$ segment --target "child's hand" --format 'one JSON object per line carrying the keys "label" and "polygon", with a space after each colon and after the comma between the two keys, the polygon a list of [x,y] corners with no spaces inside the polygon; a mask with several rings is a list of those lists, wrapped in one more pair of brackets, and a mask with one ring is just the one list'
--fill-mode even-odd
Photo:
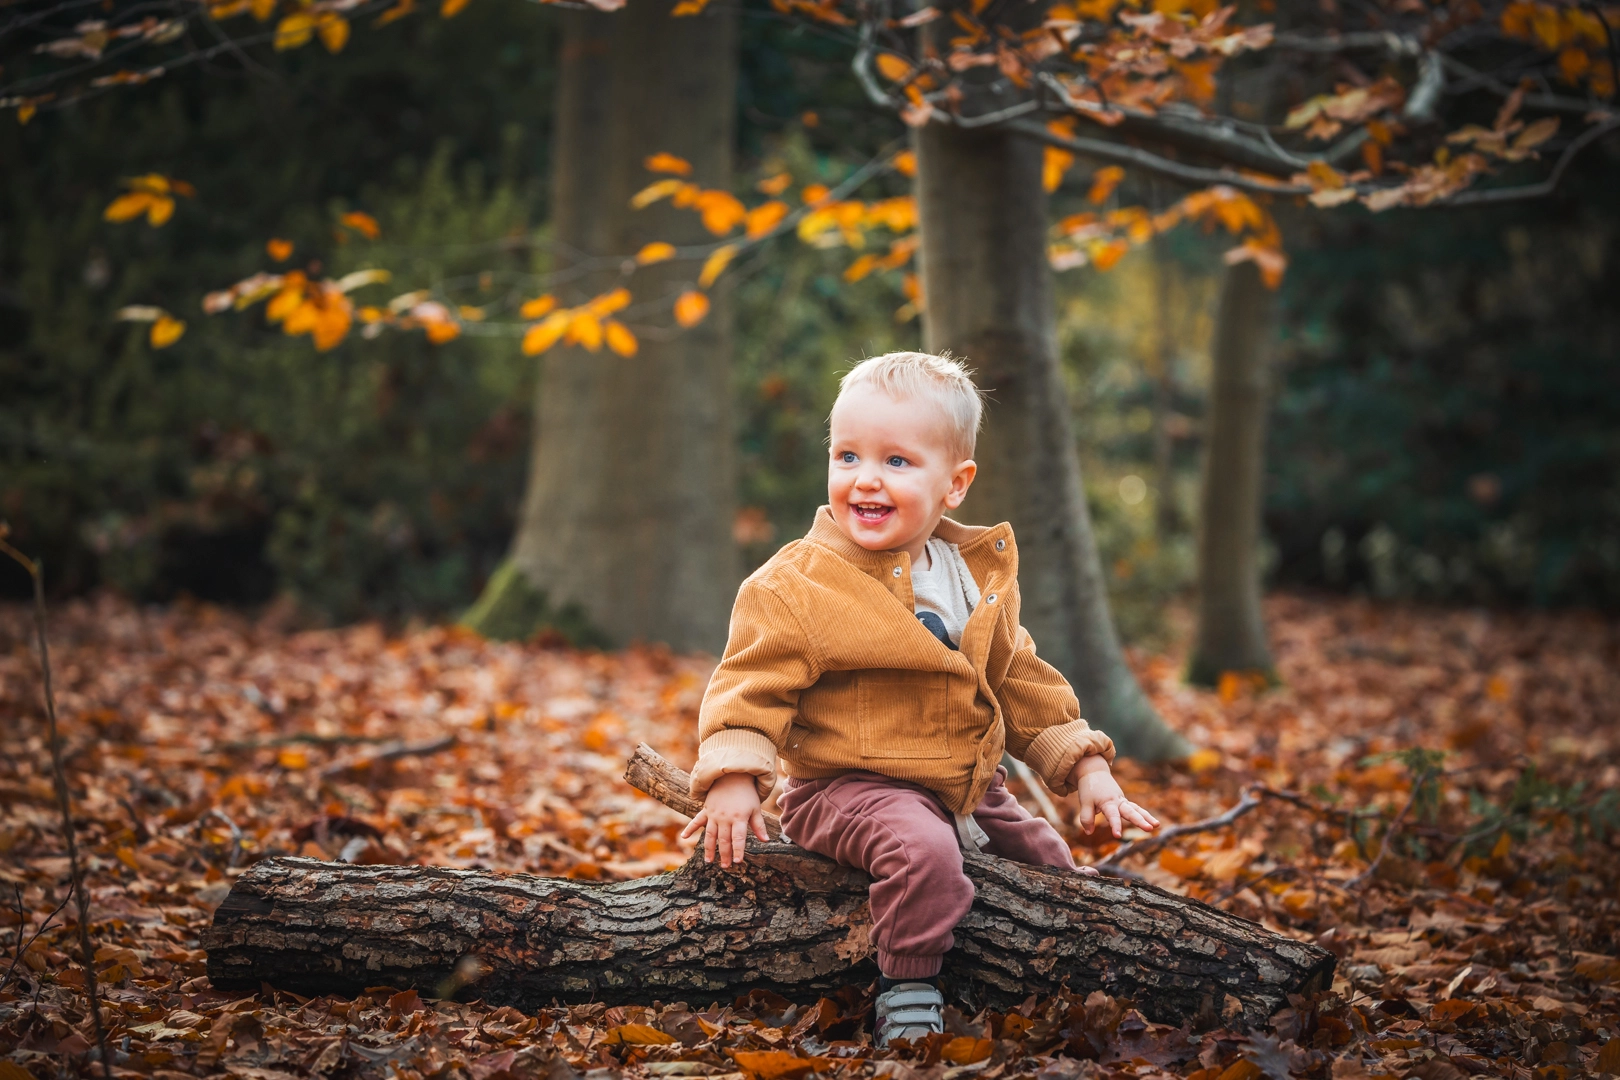
{"label": "child's hand", "polygon": [[1144,808],[1126,799],[1116,780],[1112,777],[1106,759],[1098,755],[1088,755],[1076,764],[1070,780],[1077,787],[1080,807],[1076,822],[1088,836],[1094,831],[1096,813],[1102,813],[1116,838],[1123,836],[1123,820],[1148,832],[1159,828],[1159,821]]}
{"label": "child's hand", "polygon": [[690,838],[700,830],[704,832],[703,847],[705,862],[713,862],[718,847],[722,867],[745,861],[747,833],[751,830],[760,841],[767,841],[768,837],[754,775],[744,773],[729,773],[720,777],[711,787],[706,796],[704,809],[690,821],[681,834],[682,839]]}

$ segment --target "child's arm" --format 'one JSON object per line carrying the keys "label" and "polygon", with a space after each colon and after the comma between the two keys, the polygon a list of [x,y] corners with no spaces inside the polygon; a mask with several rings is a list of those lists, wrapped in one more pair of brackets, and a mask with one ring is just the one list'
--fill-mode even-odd
{"label": "child's arm", "polygon": [[1099,755],[1088,755],[1075,763],[1070,778],[1071,786],[1078,791],[1080,804],[1076,822],[1087,835],[1093,832],[1096,814],[1102,813],[1116,839],[1122,836],[1122,822],[1127,822],[1149,832],[1158,829],[1159,820],[1144,808],[1126,799],[1116,780],[1112,777],[1108,761]]}
{"label": "child's arm", "polygon": [[690,821],[681,834],[681,839],[688,839],[700,830],[704,832],[703,848],[705,861],[712,862],[718,849],[722,867],[730,867],[734,861],[739,864],[745,862],[747,833],[751,831],[761,841],[769,840],[754,775],[745,773],[730,773],[722,776],[711,785],[706,796],[704,808]]}

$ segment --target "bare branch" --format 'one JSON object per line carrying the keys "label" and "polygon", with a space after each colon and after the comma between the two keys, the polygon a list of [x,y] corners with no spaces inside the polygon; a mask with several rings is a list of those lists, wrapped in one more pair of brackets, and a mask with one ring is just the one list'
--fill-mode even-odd
{"label": "bare branch", "polygon": [[1306,185],[1273,182],[1225,168],[1209,168],[1184,164],[1139,148],[1111,141],[1080,136],[1065,136],[1050,131],[1040,123],[1023,120],[1007,122],[1007,127],[1038,141],[1088,157],[1131,166],[1187,183],[1202,185],[1222,184],[1242,190],[1271,194],[1294,195],[1308,195],[1312,189]]}

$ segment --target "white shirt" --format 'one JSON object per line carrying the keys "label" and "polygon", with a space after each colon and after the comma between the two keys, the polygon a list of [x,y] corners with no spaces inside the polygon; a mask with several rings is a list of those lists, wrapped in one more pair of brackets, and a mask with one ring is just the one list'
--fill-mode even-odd
{"label": "white shirt", "polygon": [[912,569],[912,588],[916,613],[932,612],[943,624],[953,646],[959,647],[966,622],[980,599],[979,590],[956,545],[932,536],[925,547],[926,566],[914,565]]}

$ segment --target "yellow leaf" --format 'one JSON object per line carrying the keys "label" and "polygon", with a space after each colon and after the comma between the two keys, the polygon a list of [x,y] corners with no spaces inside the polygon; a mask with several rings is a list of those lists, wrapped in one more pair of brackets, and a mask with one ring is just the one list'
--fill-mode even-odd
{"label": "yellow leaf", "polygon": [[266,22],[273,14],[277,5],[277,0],[251,0],[250,9],[256,20],[260,22]]}
{"label": "yellow leaf", "polygon": [[687,185],[681,180],[672,178],[654,182],[635,194],[630,201],[631,208],[641,209],[661,199],[672,195]]}
{"label": "yellow leaf", "polygon": [[297,748],[284,748],[279,752],[277,762],[281,768],[289,770],[301,770],[307,768],[309,764],[308,754],[305,750]]}
{"label": "yellow leaf", "polygon": [[639,345],[635,336],[625,325],[615,320],[609,320],[605,325],[605,341],[608,347],[615,353],[623,357],[633,357],[637,353]]}
{"label": "yellow leaf", "polygon": [[692,171],[692,165],[683,158],[667,152],[660,152],[651,155],[644,159],[644,167],[649,171],[673,174],[677,176],[689,176]]}
{"label": "yellow leaf", "polygon": [[147,208],[147,218],[149,225],[156,227],[165,224],[172,216],[175,206],[174,199],[167,196],[157,195],[150,197],[150,202]]}
{"label": "yellow leaf", "polygon": [[341,52],[350,37],[350,24],[346,19],[334,12],[323,12],[319,20],[317,30],[323,44],[331,54]]}
{"label": "yellow leaf", "polygon": [[826,185],[818,184],[812,184],[805,187],[801,193],[801,200],[807,206],[813,206],[821,202],[829,196],[830,190]]}
{"label": "yellow leaf", "polygon": [[1510,835],[1504,830],[1500,835],[1493,847],[1491,853],[1491,858],[1499,859],[1504,857],[1510,853],[1512,848],[1512,840]]}
{"label": "yellow leaf", "polygon": [[458,315],[465,321],[477,322],[485,320],[485,311],[479,307],[468,305],[460,305],[458,308]]}
{"label": "yellow leaf", "polygon": [[905,80],[911,75],[913,68],[911,64],[900,57],[890,53],[881,53],[876,57],[875,65],[880,73],[886,78],[894,82],[901,82]]}
{"label": "yellow leaf", "polygon": [[543,321],[529,328],[522,341],[522,352],[526,355],[539,355],[555,345],[567,330],[572,316],[571,311],[564,310],[553,313]]}
{"label": "yellow leaf", "polygon": [[724,270],[735,255],[737,250],[736,245],[728,245],[723,246],[716,250],[706,259],[699,276],[699,285],[705,289],[711,286]]}
{"label": "yellow leaf", "polygon": [[648,1024],[621,1024],[608,1032],[605,1042],[612,1044],[643,1045],[667,1045],[676,1043],[678,1039]]}
{"label": "yellow leaf", "polygon": [[384,11],[373,24],[378,27],[385,26],[411,13],[415,6],[415,0],[400,0],[396,4]]}
{"label": "yellow leaf", "polygon": [[600,319],[589,311],[577,310],[571,318],[565,338],[565,344],[578,344],[592,352],[598,351],[602,345],[603,329]]}
{"label": "yellow leaf", "polygon": [[1088,250],[1091,260],[1098,270],[1106,272],[1114,266],[1124,254],[1128,252],[1130,245],[1126,240],[1114,240],[1106,242],[1100,242]]}
{"label": "yellow leaf", "polygon": [[631,302],[631,295],[628,289],[620,287],[592,299],[584,309],[594,316],[600,318],[605,317],[625,308]]}
{"label": "yellow leaf", "polygon": [[648,243],[643,246],[634,258],[639,265],[648,265],[674,258],[678,252],[672,244],[662,241]]}
{"label": "yellow leaf", "polygon": [[671,11],[671,17],[691,16],[700,14],[708,4],[709,0],[680,0]]}
{"label": "yellow leaf", "polygon": [[466,7],[470,0],[442,0],[440,13],[442,18],[449,18],[453,17]]}
{"label": "yellow leaf", "polygon": [[1100,204],[1105,201],[1118,185],[1124,177],[1124,171],[1122,167],[1115,165],[1098,169],[1093,175],[1093,182],[1087,198],[1094,204]]}
{"label": "yellow leaf", "polygon": [[1161,852],[1159,859],[1160,867],[1179,877],[1190,878],[1197,876],[1203,870],[1204,860],[1197,858],[1184,856],[1172,850],[1166,849]]}
{"label": "yellow leaf", "polygon": [[789,211],[787,204],[778,200],[771,200],[746,212],[744,222],[746,235],[752,239],[767,235],[785,218]]}
{"label": "yellow leaf", "polygon": [[783,171],[759,181],[756,187],[762,193],[773,197],[781,194],[792,182],[791,174]]}
{"label": "yellow leaf", "polygon": [[17,117],[20,125],[26,125],[37,112],[37,106],[30,101],[19,106],[17,110]]}
{"label": "yellow leaf", "polygon": [[148,210],[154,196],[147,192],[137,191],[124,194],[115,199],[104,211],[104,220],[112,222],[122,222],[131,220]]}
{"label": "yellow leaf", "polygon": [[1186,764],[1189,770],[1196,774],[1207,772],[1219,766],[1222,761],[1222,754],[1217,750],[1209,748],[1204,748],[1194,752],[1186,760]]}
{"label": "yellow leaf", "polygon": [[710,301],[706,294],[696,291],[688,291],[681,294],[676,300],[674,306],[674,315],[678,324],[684,328],[689,328],[704,320],[710,309]]}
{"label": "yellow leaf", "polygon": [[1544,142],[1556,133],[1560,124],[1559,117],[1545,117],[1529,125],[1514,139],[1513,146],[1515,150],[1528,150]]}
{"label": "yellow leaf", "polygon": [[149,335],[149,344],[156,349],[166,348],[176,342],[183,334],[186,328],[186,323],[165,313],[152,323]]}
{"label": "yellow leaf", "polygon": [[551,312],[556,306],[557,302],[555,297],[549,293],[525,302],[520,308],[519,313],[523,319],[539,319]]}
{"label": "yellow leaf", "polygon": [[380,227],[374,217],[361,211],[351,211],[343,215],[340,219],[341,224],[361,234],[368,239],[377,239],[380,234]]}
{"label": "yellow leaf", "polygon": [[316,23],[314,16],[306,12],[297,12],[283,18],[275,30],[273,45],[277,51],[302,47],[312,39]]}
{"label": "yellow leaf", "polygon": [[292,242],[281,238],[273,238],[266,243],[266,252],[273,261],[281,262],[289,258],[293,252],[294,246]]}

